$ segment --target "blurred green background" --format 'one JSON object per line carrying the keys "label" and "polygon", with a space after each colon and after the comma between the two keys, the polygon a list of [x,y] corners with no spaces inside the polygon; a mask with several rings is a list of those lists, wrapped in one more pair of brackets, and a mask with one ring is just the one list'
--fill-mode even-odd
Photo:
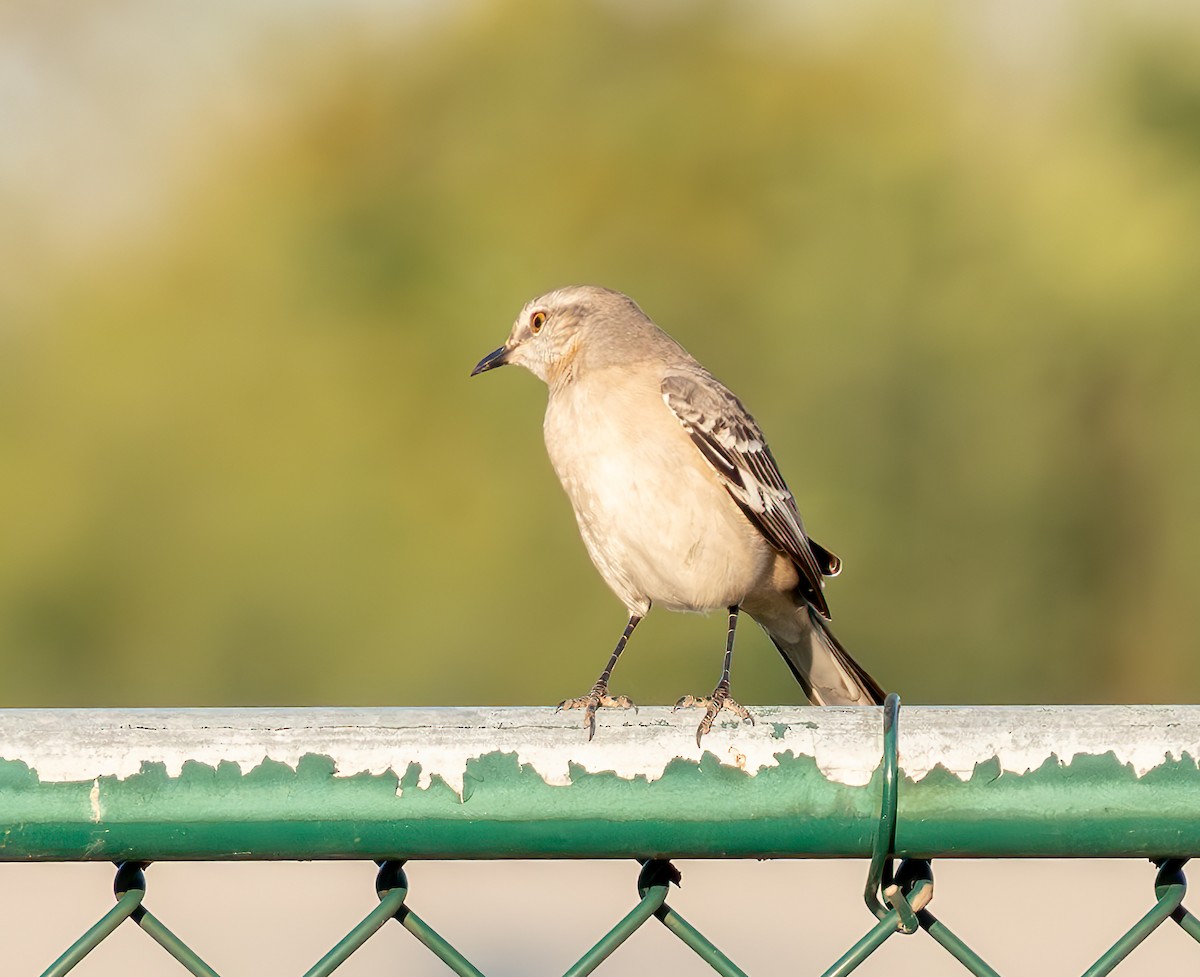
{"label": "blurred green background", "polygon": [[[517,370],[467,380],[474,362],[501,342],[524,300],[563,283],[596,282],[624,290],[746,400],[764,427],[814,536],[846,560],[828,591],[839,636],[884,684],[912,702],[1190,701],[1200,692],[1200,436],[1200,11],[1187,3],[764,3],[506,2],[205,5],[140,0],[99,5],[6,5],[0,12],[0,691],[5,705],[554,703],[589,687],[624,624],[624,612],[589,563],[541,444],[542,385]],[[656,613],[637,634],[613,685],[646,705],[709,689],[719,674],[724,619]],[[766,637],[743,628],[733,683],[742,702],[802,701]]]}

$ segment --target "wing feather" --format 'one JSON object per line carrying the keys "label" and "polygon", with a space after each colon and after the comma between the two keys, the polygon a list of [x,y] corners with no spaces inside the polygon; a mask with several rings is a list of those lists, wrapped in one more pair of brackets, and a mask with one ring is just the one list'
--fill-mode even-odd
{"label": "wing feather", "polygon": [[668,372],[661,385],[663,399],[743,512],[769,543],[792,560],[801,574],[801,591],[818,612],[828,619],[830,613],[822,592],[822,574],[841,565],[834,554],[809,542],[794,500],[755,420],[729,390],[700,368]]}

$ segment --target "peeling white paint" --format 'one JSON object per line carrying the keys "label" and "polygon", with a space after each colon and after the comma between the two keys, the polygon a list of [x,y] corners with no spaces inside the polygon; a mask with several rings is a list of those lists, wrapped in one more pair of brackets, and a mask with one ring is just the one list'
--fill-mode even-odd
{"label": "peeling white paint", "polygon": [[91,790],[89,792],[89,800],[91,811],[92,821],[99,824],[102,819],[102,813],[100,801],[100,783],[98,778],[93,781]]}
{"label": "peeling white paint", "polygon": [[[657,780],[674,759],[696,761],[708,751],[722,764],[753,774],[778,764],[779,755],[810,756],[827,779],[853,786],[865,785],[880,762],[883,722],[879,708],[759,707],[756,727],[723,721],[705,738],[703,751],[695,746],[696,711],[674,713],[663,707],[644,708],[638,713],[602,713],[595,741],[588,742],[575,714],[556,714],[551,708],[360,709],[0,710],[0,758],[25,762],[46,782],[91,782],[92,815],[100,821],[100,777],[128,778],[147,764],[161,764],[172,778],[190,761],[214,767],[223,762],[236,764],[244,774],[268,759],[295,768],[304,754],[330,756],[338,776],[394,773],[401,777],[413,762],[421,766],[418,787],[426,790],[437,776],[462,796],[468,762],[488,753],[510,753],[552,785],[571,784],[571,764],[589,773],[612,772],[623,778]],[[907,776],[920,780],[939,765],[959,778],[968,779],[980,763],[997,763],[1003,772],[1024,773],[1050,761],[1111,753],[1140,776],[1170,759],[1200,756],[1200,706],[1040,706],[1036,707],[904,707],[900,719],[900,763]]]}

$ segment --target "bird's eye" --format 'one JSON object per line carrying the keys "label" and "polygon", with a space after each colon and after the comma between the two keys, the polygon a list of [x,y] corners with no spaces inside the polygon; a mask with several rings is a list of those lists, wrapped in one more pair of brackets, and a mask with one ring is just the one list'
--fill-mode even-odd
{"label": "bird's eye", "polygon": [[537,311],[532,314],[530,320],[529,325],[531,333],[535,335],[541,331],[546,321],[547,315],[541,311]]}

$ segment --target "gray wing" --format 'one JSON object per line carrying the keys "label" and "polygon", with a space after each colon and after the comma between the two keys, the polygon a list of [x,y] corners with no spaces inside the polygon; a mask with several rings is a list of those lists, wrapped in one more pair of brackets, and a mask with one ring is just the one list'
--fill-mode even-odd
{"label": "gray wing", "polygon": [[797,508],[758,425],[737,398],[712,376],[699,369],[668,372],[661,385],[663,399],[749,520],[760,531],[769,544],[792,559],[801,574],[800,590],[824,618],[831,616],[822,592],[822,576],[835,574],[840,568],[838,557],[808,539]]}

